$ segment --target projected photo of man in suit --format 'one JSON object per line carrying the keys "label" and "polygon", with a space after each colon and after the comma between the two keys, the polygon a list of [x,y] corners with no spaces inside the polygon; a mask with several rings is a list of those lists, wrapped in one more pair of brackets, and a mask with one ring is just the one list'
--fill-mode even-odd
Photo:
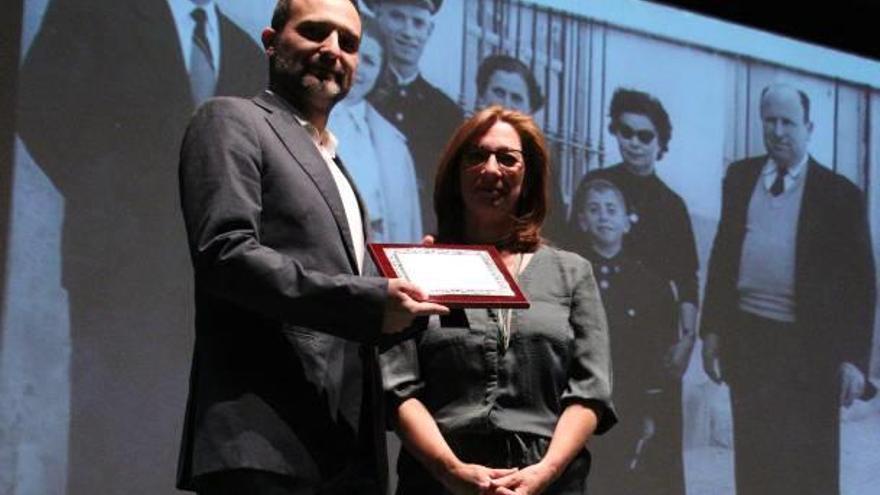
{"label": "projected photo of man in suit", "polygon": [[[153,472],[173,470],[175,450],[171,439],[178,435],[180,406],[185,393],[179,377],[185,373],[192,313],[188,306],[191,290],[182,226],[177,209],[176,165],[180,141],[187,119],[198,103],[210,96],[252,94],[265,84],[266,69],[257,44],[211,1],[185,0],[54,0],[48,4],[43,23],[21,65],[17,129],[29,153],[64,198],[62,246],[62,283],[69,296],[71,347],[68,493],[124,493],[134,484],[156,494],[168,485]],[[131,418],[143,418],[134,429]]]}
{"label": "projected photo of man in suit", "polygon": [[870,399],[877,391],[867,378],[875,309],[875,271],[863,194],[853,183],[817,162],[807,151],[814,127],[810,113],[810,99],[806,93],[787,84],[772,84],[761,91],[759,112],[767,154],[729,164],[723,185],[721,217],[711,253],[701,327],[704,369],[712,380],[729,384],[732,410],[737,494],[791,493],[831,495],[839,493],[840,406],[849,407],[858,399]]}

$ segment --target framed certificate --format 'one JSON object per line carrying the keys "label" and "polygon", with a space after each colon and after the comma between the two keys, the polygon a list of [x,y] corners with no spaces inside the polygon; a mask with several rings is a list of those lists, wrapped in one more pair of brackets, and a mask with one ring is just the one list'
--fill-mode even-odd
{"label": "framed certificate", "polygon": [[429,294],[429,301],[453,307],[529,308],[529,303],[503,263],[497,250],[490,245],[450,245],[392,244],[372,243],[367,246],[371,256],[383,276],[390,278],[403,278],[417,285]]}

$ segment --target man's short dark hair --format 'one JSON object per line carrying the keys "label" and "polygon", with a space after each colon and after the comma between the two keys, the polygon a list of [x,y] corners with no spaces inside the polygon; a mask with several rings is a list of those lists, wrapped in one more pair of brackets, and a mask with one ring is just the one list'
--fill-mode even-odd
{"label": "man's short dark hair", "polygon": [[[796,91],[799,97],[801,105],[803,109],[804,115],[804,123],[810,122],[810,109],[811,103],[809,98],[805,92],[799,89],[791,88]],[[769,90],[773,87],[778,85],[770,84],[772,85],[765,86],[762,91],[760,97],[760,101],[763,102],[764,98]]]}
{"label": "man's short dark hair", "polygon": [[[283,29],[290,17],[293,6],[291,5],[297,0],[278,0],[274,9],[270,25],[273,30],[280,31]],[[350,0],[352,4],[358,12],[360,12],[358,2],[357,0]]]}
{"label": "man's short dark hair", "polygon": [[531,70],[521,61],[508,55],[500,54],[495,54],[484,58],[480,63],[477,74],[477,91],[481,96],[486,90],[491,76],[496,72],[501,71],[515,73],[521,76],[526,83],[529,94],[530,110],[533,114],[542,107],[544,102],[542,93],[535,77]]}
{"label": "man's short dark hair", "polygon": [[657,131],[659,148],[658,159],[662,157],[668,150],[668,144],[671,139],[672,125],[668,114],[660,101],[649,93],[625,88],[617,88],[612,97],[609,113],[610,118],[609,131],[615,135],[619,121],[623,113],[630,113],[642,115],[649,119]]}

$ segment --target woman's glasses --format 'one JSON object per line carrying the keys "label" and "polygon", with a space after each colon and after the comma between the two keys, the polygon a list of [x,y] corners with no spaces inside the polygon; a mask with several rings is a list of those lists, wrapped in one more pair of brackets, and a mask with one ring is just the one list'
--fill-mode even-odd
{"label": "woman's glasses", "polygon": [[522,150],[506,149],[491,150],[478,147],[467,149],[462,156],[463,162],[466,167],[473,167],[481,165],[487,162],[490,156],[494,155],[497,162],[501,165],[509,168],[515,166],[523,161]]}
{"label": "woman's glasses", "polygon": [[624,139],[630,140],[635,135],[642,144],[647,145],[651,143],[655,139],[656,135],[653,131],[645,129],[639,130],[634,129],[625,124],[621,123],[617,125],[617,133]]}

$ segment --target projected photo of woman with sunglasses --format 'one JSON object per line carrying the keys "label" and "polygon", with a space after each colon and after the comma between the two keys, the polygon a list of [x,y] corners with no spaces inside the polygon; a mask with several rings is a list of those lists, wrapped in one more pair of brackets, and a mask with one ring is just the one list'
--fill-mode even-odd
{"label": "projected photo of woman with sunglasses", "polygon": [[[617,88],[611,98],[609,132],[616,139],[622,162],[587,173],[582,182],[604,179],[614,184],[623,194],[628,210],[630,229],[624,240],[624,248],[629,258],[633,259],[673,288],[676,294],[677,324],[674,328],[679,333],[666,340],[675,343],[666,351],[663,366],[669,380],[660,397],[652,403],[658,406],[645,451],[664,458],[664,474],[657,477],[656,494],[684,494],[684,474],[682,456],[681,378],[687,366],[694,343],[698,295],[696,244],[687,207],[682,198],[657,175],[655,167],[667,151],[672,135],[672,125],[668,114],[660,101],[648,93],[631,89]],[[597,447],[629,449],[629,445],[620,445],[610,433],[607,438],[596,439]],[[601,484],[603,465],[598,455],[594,470],[596,483]],[[642,420],[621,411],[621,427],[627,422]],[[575,246],[574,250],[584,254],[590,246]],[[609,328],[613,349],[615,328]],[[610,473],[620,467],[608,466]]]}

